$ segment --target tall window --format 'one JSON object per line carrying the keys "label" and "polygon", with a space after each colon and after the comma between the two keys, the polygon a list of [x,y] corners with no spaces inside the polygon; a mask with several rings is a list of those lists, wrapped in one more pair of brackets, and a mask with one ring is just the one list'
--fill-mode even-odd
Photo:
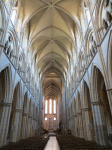
{"label": "tall window", "polygon": [[87,22],[89,23],[91,19],[89,10],[87,8],[86,12]]}
{"label": "tall window", "polygon": [[47,112],[48,108],[48,101],[46,99],[45,104],[45,114],[49,113]]}
{"label": "tall window", "polygon": [[52,100],[50,98],[49,103],[49,114],[52,114]]}
{"label": "tall window", "polygon": [[13,24],[15,23],[16,15],[17,12],[16,9],[13,9],[11,20]]}
{"label": "tall window", "polygon": [[54,100],[54,114],[56,114],[56,100]]}

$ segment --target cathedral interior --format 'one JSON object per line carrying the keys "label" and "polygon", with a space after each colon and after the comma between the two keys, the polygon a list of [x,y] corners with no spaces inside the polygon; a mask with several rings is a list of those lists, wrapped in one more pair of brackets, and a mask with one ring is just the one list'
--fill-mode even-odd
{"label": "cathedral interior", "polygon": [[79,150],[83,149],[87,150],[92,149],[112,149],[112,0],[0,0],[0,149],[9,150],[22,150],[28,150],[32,149],[37,150]]}

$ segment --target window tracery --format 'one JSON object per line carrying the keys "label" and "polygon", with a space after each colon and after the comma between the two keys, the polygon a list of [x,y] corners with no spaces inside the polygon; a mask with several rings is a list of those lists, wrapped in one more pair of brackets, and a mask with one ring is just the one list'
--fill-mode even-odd
{"label": "window tracery", "polygon": [[104,0],[101,6],[100,18],[100,22],[99,26],[100,26],[98,30],[98,33],[100,38],[101,41],[104,36],[112,21],[112,1],[110,0]]}
{"label": "window tracery", "polygon": [[13,46],[12,37],[10,36],[8,36],[8,39],[5,44],[4,50],[9,58],[11,59],[13,54]]}
{"label": "window tracery", "polygon": [[51,100],[45,100],[45,115],[49,115],[47,114],[54,115],[52,114],[56,115],[56,111],[57,105],[56,100],[55,100],[49,99]]}

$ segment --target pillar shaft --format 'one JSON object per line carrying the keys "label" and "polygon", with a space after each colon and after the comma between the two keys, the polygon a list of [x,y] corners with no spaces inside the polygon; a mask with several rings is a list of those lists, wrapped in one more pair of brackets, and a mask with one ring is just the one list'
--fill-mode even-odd
{"label": "pillar shaft", "polygon": [[103,103],[101,102],[97,103],[99,102],[95,103],[94,102],[92,107],[94,115],[92,116],[95,118],[93,118],[95,126],[94,133],[95,131],[96,142],[100,144],[101,145],[106,146],[104,145],[109,145],[109,141],[107,132],[107,128],[105,116],[104,112]]}

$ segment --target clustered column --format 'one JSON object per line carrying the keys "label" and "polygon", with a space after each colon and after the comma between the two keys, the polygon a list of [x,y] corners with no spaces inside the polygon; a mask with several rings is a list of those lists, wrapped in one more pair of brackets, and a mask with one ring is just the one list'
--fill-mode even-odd
{"label": "clustered column", "polygon": [[98,142],[102,145],[109,145],[109,143],[107,131],[106,121],[104,112],[103,103],[104,102],[99,101],[97,102],[93,102],[92,105],[93,115],[94,113],[93,117],[94,117],[93,121],[94,119],[94,126],[95,126],[94,130],[95,134],[95,138],[96,142]]}
{"label": "clustered column", "polygon": [[28,137],[34,136],[32,134],[32,118],[34,117],[29,115],[28,118]]}
{"label": "clustered column", "polygon": [[0,121],[0,147],[6,144],[7,133],[9,124],[10,117],[11,107],[12,103],[6,103],[2,102],[4,103],[0,103],[0,118],[1,116]]}
{"label": "clustered column", "polygon": [[22,122],[21,135],[22,140],[23,139],[27,138],[27,127],[28,117],[28,113],[23,113],[22,118]]}
{"label": "clustered column", "polygon": [[84,133],[84,137],[87,139],[85,140],[92,141],[94,140],[93,133],[93,126],[91,114],[91,109],[89,108],[84,108],[83,111],[83,123]]}
{"label": "clustered column", "polygon": [[10,136],[10,142],[15,142],[19,140],[20,138],[21,125],[22,111],[21,109],[15,109],[13,112],[13,116],[11,122]]}
{"label": "clustered column", "polygon": [[82,117],[82,113],[80,112],[78,113],[77,114],[77,127],[78,137],[83,138],[83,126]]}

